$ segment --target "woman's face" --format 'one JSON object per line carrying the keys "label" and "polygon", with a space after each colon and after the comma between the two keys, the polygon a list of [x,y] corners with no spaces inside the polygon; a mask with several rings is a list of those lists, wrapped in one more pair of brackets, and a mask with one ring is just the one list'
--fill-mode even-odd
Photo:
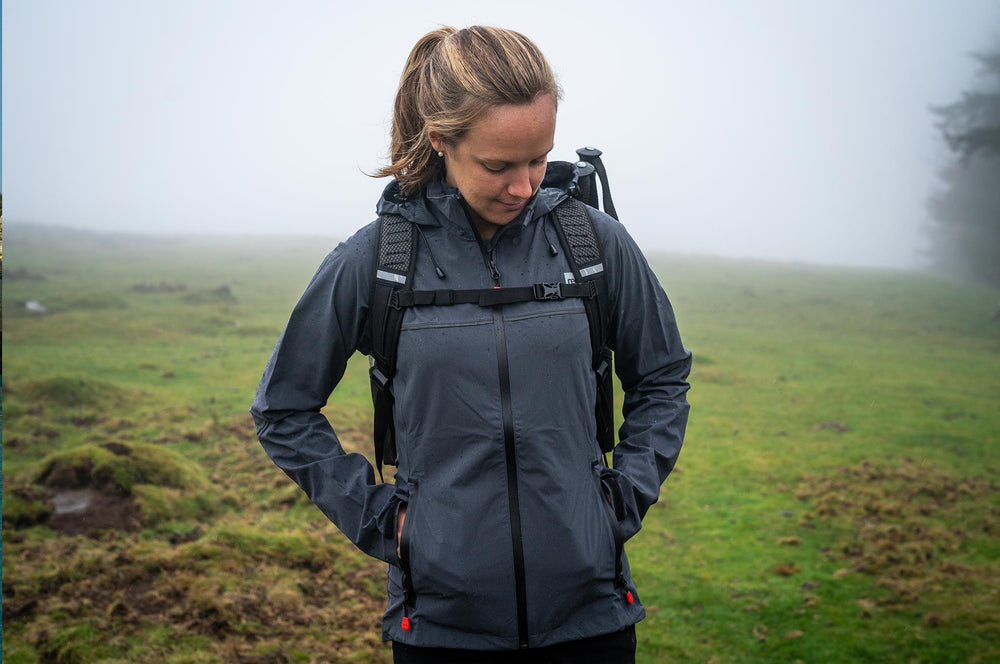
{"label": "woman's face", "polygon": [[445,153],[446,181],[460,191],[475,226],[481,237],[488,240],[500,228],[515,219],[540,186],[546,170],[547,156],[553,147],[556,118],[556,105],[551,95],[539,95],[531,104],[494,106],[477,120],[462,139],[454,145],[447,145],[434,131],[429,135],[433,148]]}

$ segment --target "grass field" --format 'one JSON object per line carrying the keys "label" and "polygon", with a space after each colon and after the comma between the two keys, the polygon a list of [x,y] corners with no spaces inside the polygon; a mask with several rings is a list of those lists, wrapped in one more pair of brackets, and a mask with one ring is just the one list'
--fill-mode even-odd
{"label": "grass field", "polygon": [[[7,228],[3,297],[3,662],[391,662],[378,627],[384,594],[384,567],[354,550],[262,453],[246,410],[271,349],[295,300],[332,242],[324,239],[163,239],[101,235],[41,227]],[[682,335],[694,354],[691,421],[680,463],[629,549],[635,580],[650,616],[639,625],[639,662],[1000,662],[1000,323],[991,320],[998,293],[915,274],[658,256],[653,262],[675,306]],[[364,358],[357,358],[326,410],[350,450],[368,452],[371,415]],[[45,315],[26,311],[28,300],[46,306]]]}

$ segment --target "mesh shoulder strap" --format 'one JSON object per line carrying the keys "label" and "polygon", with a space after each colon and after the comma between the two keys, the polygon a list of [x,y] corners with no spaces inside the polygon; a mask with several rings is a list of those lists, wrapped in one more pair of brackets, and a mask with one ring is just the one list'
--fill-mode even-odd
{"label": "mesh shoulder strap", "polygon": [[590,283],[596,289],[597,297],[583,300],[588,319],[591,339],[593,367],[597,378],[597,397],[595,408],[598,440],[603,452],[608,453],[613,449],[615,441],[614,427],[613,374],[613,356],[608,344],[607,332],[610,316],[608,290],[602,255],[592,220],[585,204],[570,197],[556,208],[556,227],[561,243],[567,251],[570,265],[577,283],[582,284]]}
{"label": "mesh shoulder strap", "polygon": [[397,348],[404,310],[398,306],[398,291],[412,284],[416,251],[415,228],[399,215],[380,215],[378,222],[378,237],[377,260],[369,317],[371,332],[370,378],[374,410],[374,447],[376,466],[381,480],[383,462],[394,466],[397,461],[394,426],[392,413],[394,400],[390,382],[396,370]]}

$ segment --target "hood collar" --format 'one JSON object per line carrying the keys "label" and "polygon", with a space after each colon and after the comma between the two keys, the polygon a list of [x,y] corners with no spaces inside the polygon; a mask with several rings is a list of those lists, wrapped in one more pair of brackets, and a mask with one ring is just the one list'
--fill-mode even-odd
{"label": "hood collar", "polygon": [[[408,197],[402,194],[396,181],[392,181],[385,187],[376,207],[377,214],[397,214],[414,223],[427,226],[439,226],[461,222],[463,228],[467,227],[465,211],[462,205],[462,195],[458,189],[450,185],[440,176],[430,180],[422,192]],[[569,162],[552,161],[548,163],[545,176],[538,191],[513,224],[527,225],[549,213],[565,198],[576,184],[577,177],[575,167]]]}

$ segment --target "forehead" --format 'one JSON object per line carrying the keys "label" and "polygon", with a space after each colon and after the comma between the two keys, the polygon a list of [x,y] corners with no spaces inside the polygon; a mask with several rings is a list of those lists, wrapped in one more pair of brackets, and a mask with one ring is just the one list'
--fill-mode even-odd
{"label": "forehead", "polygon": [[552,148],[556,122],[556,108],[554,100],[548,95],[538,96],[531,104],[510,104],[492,107],[476,120],[460,142],[460,146],[479,158],[513,161],[519,158],[534,158],[546,153]]}

